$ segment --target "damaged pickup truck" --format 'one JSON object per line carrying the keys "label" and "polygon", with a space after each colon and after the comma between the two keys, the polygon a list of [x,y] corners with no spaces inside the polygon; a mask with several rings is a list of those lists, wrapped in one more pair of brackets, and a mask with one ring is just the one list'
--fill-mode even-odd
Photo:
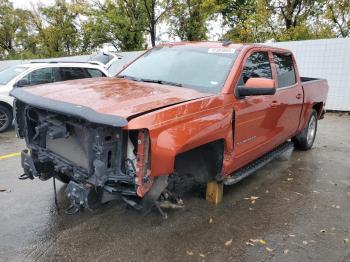
{"label": "damaged pickup truck", "polygon": [[158,207],[162,199],[180,205],[181,201],[177,196],[176,189],[186,185],[188,180],[202,185],[214,180],[227,185],[236,183],[293,146],[304,151],[310,149],[314,142],[317,129],[317,121],[323,117],[328,88],[326,80],[300,77],[294,57],[290,51],[263,45],[243,45],[226,42],[197,42],[188,43],[164,44],[148,51],[123,69],[116,77],[76,80],[14,89],[11,94],[15,98],[14,109],[18,137],[26,139],[27,149],[22,151],[23,179],[37,177],[43,181],[53,177],[67,183],[66,194],[70,200],[69,213],[75,213],[82,207],[90,207],[99,202],[106,202],[120,195],[127,203],[147,212],[154,206]]}

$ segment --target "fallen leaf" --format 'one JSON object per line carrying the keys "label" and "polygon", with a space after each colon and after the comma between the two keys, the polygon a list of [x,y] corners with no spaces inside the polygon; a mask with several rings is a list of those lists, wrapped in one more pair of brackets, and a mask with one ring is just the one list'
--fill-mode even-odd
{"label": "fallen leaf", "polygon": [[225,246],[227,246],[231,245],[233,240],[231,239],[225,242]]}
{"label": "fallen leaf", "polygon": [[267,242],[262,239],[260,239],[259,242],[260,244],[265,245],[266,243]]}
{"label": "fallen leaf", "polygon": [[266,250],[270,252],[271,252],[273,251],[274,250],[268,247],[265,247]]}
{"label": "fallen leaf", "polygon": [[246,197],[243,199],[248,200],[252,200],[253,201],[259,199],[259,197],[255,196],[250,196],[252,197],[247,198],[249,197]]}
{"label": "fallen leaf", "polygon": [[253,200],[252,199],[251,204],[255,204],[255,200]]}
{"label": "fallen leaf", "polygon": [[249,239],[250,242],[257,243],[259,242],[259,239]]}
{"label": "fallen leaf", "polygon": [[205,258],[206,256],[204,254],[200,253],[199,254],[200,257]]}
{"label": "fallen leaf", "polygon": [[286,248],[283,252],[284,254],[288,254],[289,250],[287,249]]}
{"label": "fallen leaf", "polygon": [[191,251],[186,251],[187,255],[192,256],[193,254],[193,252]]}
{"label": "fallen leaf", "polygon": [[213,220],[211,217],[209,220],[209,224],[210,224],[214,221]]}
{"label": "fallen leaf", "polygon": [[292,181],[294,179],[290,177],[286,179],[288,180],[286,181]]}
{"label": "fallen leaf", "polygon": [[252,246],[256,246],[254,244],[248,241],[247,240],[246,245]]}
{"label": "fallen leaf", "polygon": [[346,237],[343,241],[345,242],[343,243],[348,243],[349,241],[348,237],[347,239]]}

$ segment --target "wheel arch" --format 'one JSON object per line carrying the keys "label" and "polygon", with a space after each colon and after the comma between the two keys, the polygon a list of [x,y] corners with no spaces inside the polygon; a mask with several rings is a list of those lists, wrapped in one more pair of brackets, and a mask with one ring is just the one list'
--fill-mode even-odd
{"label": "wheel arch", "polygon": [[215,180],[221,173],[223,168],[224,155],[225,149],[225,139],[220,139],[199,146],[195,148],[189,150],[185,152],[180,153],[175,156],[174,166],[174,170],[176,174],[181,175],[192,175],[198,183],[204,183],[211,180]]}
{"label": "wheel arch", "polygon": [[13,108],[9,103],[2,101],[0,101],[0,105],[5,107],[10,110],[13,115]]}
{"label": "wheel arch", "polygon": [[324,103],[322,102],[317,102],[319,103],[314,103],[312,107],[312,109],[316,110],[317,114],[317,118],[320,119],[322,118],[324,109]]}

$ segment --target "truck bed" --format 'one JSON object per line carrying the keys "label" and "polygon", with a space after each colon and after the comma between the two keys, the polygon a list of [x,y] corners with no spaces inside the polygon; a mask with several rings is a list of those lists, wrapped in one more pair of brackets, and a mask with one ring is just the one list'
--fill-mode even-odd
{"label": "truck bed", "polygon": [[320,103],[326,101],[328,90],[328,84],[326,79],[315,78],[305,77],[300,77],[301,80],[304,92],[304,103],[313,103],[311,104]]}

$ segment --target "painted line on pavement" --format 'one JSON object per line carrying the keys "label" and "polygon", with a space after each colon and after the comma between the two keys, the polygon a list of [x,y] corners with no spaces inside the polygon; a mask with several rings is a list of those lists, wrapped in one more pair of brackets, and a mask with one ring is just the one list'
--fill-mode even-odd
{"label": "painted line on pavement", "polygon": [[22,154],[19,152],[15,153],[9,154],[1,156],[0,155],[0,160],[3,159],[5,159],[13,157],[19,156]]}

